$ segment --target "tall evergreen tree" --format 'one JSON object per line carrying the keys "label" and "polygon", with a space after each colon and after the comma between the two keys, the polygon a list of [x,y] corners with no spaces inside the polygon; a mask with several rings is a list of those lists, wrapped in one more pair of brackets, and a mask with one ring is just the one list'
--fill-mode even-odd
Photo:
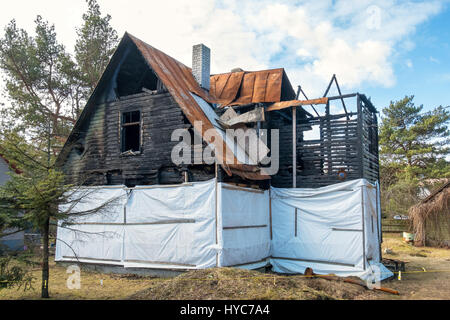
{"label": "tall evergreen tree", "polygon": [[4,36],[0,40],[0,67],[5,74],[6,94],[9,102],[2,107],[3,118],[7,118],[10,123],[2,123],[2,127],[12,127],[26,131],[28,136],[37,139],[50,128],[52,135],[54,150],[55,154],[64,142],[108,62],[118,41],[117,33],[110,24],[111,16],[107,15],[102,17],[99,6],[95,0],[87,0],[88,10],[83,16],[83,25],[77,30],[78,38],[74,49],[75,57],[73,58],[62,44],[58,42],[55,27],[47,22],[39,15],[35,21],[35,35],[31,36],[23,29],[17,26],[14,19],[6,26]]}
{"label": "tall evergreen tree", "polygon": [[407,214],[409,207],[419,201],[426,191],[434,188],[435,178],[441,178],[450,177],[450,163],[447,159],[450,144],[448,125],[450,117],[450,111],[446,108],[440,106],[428,112],[422,112],[424,106],[415,106],[413,102],[413,96],[407,96],[400,100],[390,103],[389,107],[383,109],[383,118],[379,129],[380,161],[381,199],[383,211],[398,214]]}
{"label": "tall evergreen tree", "polygon": [[75,49],[75,59],[71,56],[57,39],[55,27],[38,16],[36,20],[35,36],[30,36],[24,29],[18,28],[14,19],[6,26],[4,36],[0,40],[0,67],[5,75],[7,103],[0,103],[3,115],[0,142],[1,152],[24,172],[20,175],[12,173],[11,178],[4,186],[0,187],[0,197],[7,205],[0,210],[0,231],[10,227],[20,228],[31,224],[40,231],[43,239],[42,276],[42,298],[48,297],[49,265],[49,251],[50,225],[55,224],[57,220],[66,220],[79,214],[83,215],[105,210],[109,203],[87,212],[73,214],[69,211],[61,212],[61,205],[73,204],[85,197],[86,193],[78,193],[74,199],[74,186],[64,184],[64,175],[55,167],[55,160],[60,147],[62,146],[107,63],[117,42],[117,34],[110,25],[111,16],[102,17],[99,6],[95,0],[88,0],[88,12],[83,15],[83,25],[78,31],[78,38]]}
{"label": "tall evergreen tree", "polygon": [[43,246],[42,255],[42,275],[41,298],[49,298],[49,283],[50,277],[49,260],[50,256],[49,245],[51,237],[50,230],[51,226],[55,227],[60,221],[59,228],[69,227],[77,217],[93,214],[108,214],[110,209],[118,204],[119,198],[110,199],[96,207],[83,211],[77,210],[77,204],[92,196],[95,189],[79,187],[65,183],[64,175],[55,165],[55,158],[51,151],[51,145],[47,145],[47,150],[27,142],[15,132],[3,132],[0,136],[0,149],[9,162],[20,167],[22,173],[10,172],[11,178],[0,189],[0,198],[2,202],[0,213],[0,236],[2,236],[2,230],[9,228],[24,229],[30,225],[41,233]]}
{"label": "tall evergreen tree", "polygon": [[107,15],[102,17],[99,5],[96,0],[87,0],[88,10],[83,16],[83,24],[81,28],[77,30],[78,37],[75,48],[75,57],[79,69],[81,82],[83,85],[84,98],[87,99],[88,95],[93,91],[97,83],[108,63],[110,58],[113,53],[118,42],[118,38],[117,33],[110,24],[111,16]]}
{"label": "tall evergreen tree", "polygon": [[14,19],[6,26],[4,38],[0,39],[0,66],[5,74],[6,93],[9,99],[9,107],[2,110],[18,127],[27,132],[29,136],[39,137],[42,131],[51,126],[53,139],[67,136],[75,120],[75,113],[66,106],[71,104],[73,86],[77,84],[74,80],[75,72],[75,65],[70,56],[66,51],[64,46],[57,41],[55,28],[39,16],[35,21],[36,26],[35,30],[36,34],[33,38],[23,29],[18,28]]}
{"label": "tall evergreen tree", "polygon": [[446,108],[440,106],[428,112],[422,113],[423,105],[419,106],[415,106],[413,102],[413,96],[406,96],[405,98],[395,102],[392,102],[388,108],[383,109],[383,116],[380,128],[380,155],[384,163],[395,163],[418,169],[418,172],[423,172],[432,166],[443,165],[442,160],[449,154],[450,148],[449,149],[450,142],[448,124],[450,117],[450,111]]}

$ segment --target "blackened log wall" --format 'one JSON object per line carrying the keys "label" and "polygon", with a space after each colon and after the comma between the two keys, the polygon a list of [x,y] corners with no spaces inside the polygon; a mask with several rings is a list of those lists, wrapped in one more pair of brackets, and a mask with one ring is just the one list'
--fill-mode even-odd
{"label": "blackened log wall", "polygon": [[[90,185],[116,185],[123,184],[131,186],[137,185],[177,183],[183,182],[183,175],[180,169],[171,162],[171,150],[179,141],[170,141],[173,130],[191,127],[178,105],[169,93],[165,93],[153,95],[145,93],[121,98],[121,100],[100,104],[85,125],[77,143],[82,145],[82,150],[73,148],[64,164],[63,168],[69,182]],[[121,151],[120,120],[123,111],[141,110],[141,128],[142,142],[141,153],[136,155],[123,155]],[[197,180],[206,180],[214,177],[214,173],[202,174],[202,170],[195,172]]]}
{"label": "blackened log wall", "polygon": [[[278,188],[291,188],[293,185],[293,150],[292,117],[292,112],[289,107],[288,111],[279,111],[281,112],[273,111],[268,113],[268,125],[270,129],[279,129],[279,172],[272,177],[271,185]],[[297,149],[297,161],[296,165],[297,171],[297,187],[298,185],[300,170],[302,169],[303,165],[299,157],[299,153]],[[303,142],[303,131],[297,126],[296,138],[297,136],[297,146]],[[297,108],[297,123],[307,118],[301,108]]]}

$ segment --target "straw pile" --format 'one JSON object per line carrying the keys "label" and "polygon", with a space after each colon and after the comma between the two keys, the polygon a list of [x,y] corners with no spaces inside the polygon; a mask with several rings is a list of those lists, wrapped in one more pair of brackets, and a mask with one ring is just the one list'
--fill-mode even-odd
{"label": "straw pile", "polygon": [[415,246],[436,245],[449,245],[450,237],[450,181],[449,181],[425,199],[409,209],[409,214],[415,234]]}

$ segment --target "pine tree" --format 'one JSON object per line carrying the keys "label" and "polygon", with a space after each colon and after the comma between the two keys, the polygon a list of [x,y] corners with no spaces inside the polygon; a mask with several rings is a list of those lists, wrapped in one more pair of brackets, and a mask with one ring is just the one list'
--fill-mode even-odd
{"label": "pine tree", "polygon": [[447,108],[440,106],[428,112],[422,112],[424,106],[415,106],[413,102],[413,96],[407,96],[399,101],[391,102],[388,108],[383,109],[383,117],[379,132],[380,156],[380,171],[382,206],[383,211],[398,214],[407,214],[409,207],[417,203],[425,190],[433,190],[434,178],[450,178],[450,163],[446,158],[449,154],[449,135],[448,124],[450,117],[450,113]]}
{"label": "pine tree", "polygon": [[406,96],[404,99],[391,103],[388,108],[383,109],[384,118],[383,116],[379,135],[380,153],[383,163],[395,163],[408,166],[411,169],[415,169],[419,172],[424,172],[437,164],[443,166],[442,160],[448,155],[450,150],[449,146],[450,142],[448,124],[450,117],[450,111],[446,108],[440,106],[428,112],[422,113],[423,105],[419,106],[415,106],[413,102],[413,96]]}
{"label": "pine tree", "polygon": [[[8,159],[10,164],[21,168],[21,173],[10,171],[11,178],[6,184],[0,187],[0,198],[2,202],[2,207],[0,211],[0,231],[9,228],[23,229],[31,225],[33,229],[38,230],[42,237],[43,248],[42,253],[42,277],[41,298],[49,298],[49,281],[50,277],[49,260],[49,244],[51,236],[50,227],[56,227],[58,221],[69,225],[78,217],[97,213],[102,214],[108,214],[111,207],[116,205],[120,198],[113,198],[98,206],[82,211],[76,209],[76,205],[91,195],[96,190],[77,186],[66,184],[64,174],[55,165],[56,158],[52,155],[50,142],[47,146],[47,150],[28,142],[16,132],[4,132],[0,137],[0,149],[3,155]],[[65,227],[61,223],[58,227]]]}
{"label": "pine tree", "polygon": [[39,138],[41,132],[50,125],[52,129],[52,137],[56,139],[64,139],[68,134],[76,119],[75,114],[68,106],[73,105],[73,89],[76,84],[74,80],[75,65],[70,56],[66,51],[64,46],[57,41],[55,28],[39,16],[36,20],[35,36],[29,36],[25,30],[18,28],[14,19],[7,25],[4,36],[0,41],[0,66],[6,75],[5,79],[6,91],[10,105],[3,109],[3,115],[13,121],[17,128],[27,132],[29,136]]}
{"label": "pine tree", "polygon": [[83,16],[83,26],[79,29],[75,49],[75,58],[71,56],[57,39],[55,28],[39,15],[35,21],[35,35],[31,36],[23,29],[19,28],[13,19],[6,27],[4,36],[0,40],[0,67],[5,75],[7,103],[0,103],[2,107],[2,124],[0,140],[0,150],[10,162],[21,169],[21,174],[11,173],[11,178],[0,190],[2,205],[0,212],[0,232],[6,228],[24,228],[30,224],[40,231],[43,240],[42,273],[42,298],[49,297],[48,287],[49,275],[49,250],[50,226],[55,225],[58,220],[67,220],[80,214],[85,215],[107,209],[114,199],[99,207],[83,212],[60,211],[62,206],[80,201],[88,194],[84,192],[77,192],[75,186],[65,184],[64,176],[55,163],[58,152],[65,141],[108,62],[117,43],[117,33],[110,25],[111,16],[107,15],[102,18],[99,6],[95,0],[88,0],[88,10]]}
{"label": "pine tree", "polygon": [[96,0],[87,0],[88,10],[83,16],[83,24],[81,28],[77,30],[78,37],[75,48],[75,56],[79,71],[79,75],[83,88],[84,98],[87,99],[94,89],[109,61],[113,53],[118,42],[118,38],[117,33],[110,24],[111,16],[107,15],[102,17],[99,5]]}
{"label": "pine tree", "polygon": [[107,64],[118,41],[117,33],[110,24],[111,16],[107,15],[102,17],[99,6],[95,0],[87,0],[88,10],[83,16],[83,24],[77,31],[78,37],[75,47],[75,57],[73,58],[62,44],[58,42],[55,27],[47,22],[39,15],[35,21],[35,35],[31,36],[23,29],[17,26],[14,19],[6,26],[4,36],[0,40],[0,67],[5,74],[6,94],[9,101],[3,105],[2,114],[2,126],[26,131],[28,136],[37,139],[41,138],[41,133],[51,127],[54,148],[53,153],[57,153],[65,141]]}

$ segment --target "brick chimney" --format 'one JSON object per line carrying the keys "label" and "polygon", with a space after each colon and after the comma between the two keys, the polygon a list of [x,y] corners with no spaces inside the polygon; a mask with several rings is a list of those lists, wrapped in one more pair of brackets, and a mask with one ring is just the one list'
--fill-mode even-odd
{"label": "brick chimney", "polygon": [[192,68],[192,72],[194,77],[201,87],[207,90],[211,89],[210,88],[210,49],[203,44],[193,45]]}

